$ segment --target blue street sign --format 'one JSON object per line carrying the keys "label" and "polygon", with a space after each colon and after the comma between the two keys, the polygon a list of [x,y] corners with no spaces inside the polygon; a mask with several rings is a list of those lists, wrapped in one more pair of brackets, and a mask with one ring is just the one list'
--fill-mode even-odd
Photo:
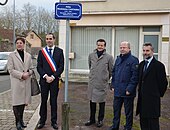
{"label": "blue street sign", "polygon": [[80,20],[80,19],[82,16],[82,5],[79,3],[64,3],[58,2],[60,3],[55,3],[55,19],[63,19],[76,20]]}

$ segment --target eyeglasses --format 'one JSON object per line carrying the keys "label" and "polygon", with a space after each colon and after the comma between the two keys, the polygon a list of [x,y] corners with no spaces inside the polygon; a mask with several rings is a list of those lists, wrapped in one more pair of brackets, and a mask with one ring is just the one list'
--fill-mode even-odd
{"label": "eyeglasses", "polygon": [[46,38],[46,40],[52,40],[54,38]]}

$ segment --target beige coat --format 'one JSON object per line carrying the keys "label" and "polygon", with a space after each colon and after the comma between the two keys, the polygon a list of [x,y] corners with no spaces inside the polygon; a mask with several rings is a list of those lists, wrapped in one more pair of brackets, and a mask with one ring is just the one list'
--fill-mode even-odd
{"label": "beige coat", "polygon": [[24,80],[21,78],[23,74],[23,72],[27,72],[28,69],[31,74],[32,74],[32,70],[29,69],[33,69],[32,61],[30,53],[24,52],[24,63],[22,60],[18,52],[16,51],[15,51],[9,55],[8,62],[7,64],[8,70],[10,74],[11,85],[12,97],[12,105],[15,106],[15,105],[30,104],[31,102],[31,77],[27,78],[29,79]]}
{"label": "beige coat", "polygon": [[113,64],[113,57],[105,52],[104,51],[103,55],[98,58],[97,53],[96,49],[94,52],[89,55],[89,60],[88,58],[90,71],[89,77],[88,90],[88,96],[89,100],[92,100],[92,102],[105,102],[108,88],[109,88],[109,80],[111,76],[112,72]]}

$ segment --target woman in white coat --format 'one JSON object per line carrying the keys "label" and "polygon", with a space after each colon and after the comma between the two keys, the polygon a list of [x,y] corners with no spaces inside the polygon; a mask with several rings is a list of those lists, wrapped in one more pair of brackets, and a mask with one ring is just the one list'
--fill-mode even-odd
{"label": "woman in white coat", "polygon": [[18,38],[17,38],[15,42],[16,46],[16,50],[9,55],[7,66],[8,66],[8,70],[10,75],[11,84],[12,98],[12,103],[14,115],[15,115],[16,125],[17,130],[21,130],[26,127],[26,126],[23,121],[23,117],[24,109],[26,105],[31,103],[31,80],[32,68],[33,68],[31,56],[30,54],[24,51],[25,41],[25,39],[20,37]]}

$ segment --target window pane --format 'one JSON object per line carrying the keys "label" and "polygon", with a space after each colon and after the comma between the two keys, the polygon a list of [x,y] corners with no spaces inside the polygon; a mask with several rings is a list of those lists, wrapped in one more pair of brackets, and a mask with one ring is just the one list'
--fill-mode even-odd
{"label": "window pane", "polygon": [[139,53],[139,27],[115,27],[115,57],[120,54],[119,47],[120,42],[125,41],[126,41],[130,42],[131,50],[132,54],[138,57]]}
{"label": "window pane", "polygon": [[96,41],[101,38],[106,40],[106,49],[107,53],[111,54],[112,36],[112,27],[72,27],[71,45],[71,52],[75,52],[75,59],[71,60],[70,64],[70,68],[73,69],[82,69],[87,70],[89,69],[88,64],[88,56],[96,47]]}
{"label": "window pane", "polygon": [[150,26],[146,27],[143,27],[143,32],[160,32],[160,27],[158,26]]}
{"label": "window pane", "polygon": [[157,53],[158,53],[158,44],[159,38],[158,40],[159,36],[157,35],[144,35],[144,43],[147,42],[151,42],[154,48],[154,52]]}

